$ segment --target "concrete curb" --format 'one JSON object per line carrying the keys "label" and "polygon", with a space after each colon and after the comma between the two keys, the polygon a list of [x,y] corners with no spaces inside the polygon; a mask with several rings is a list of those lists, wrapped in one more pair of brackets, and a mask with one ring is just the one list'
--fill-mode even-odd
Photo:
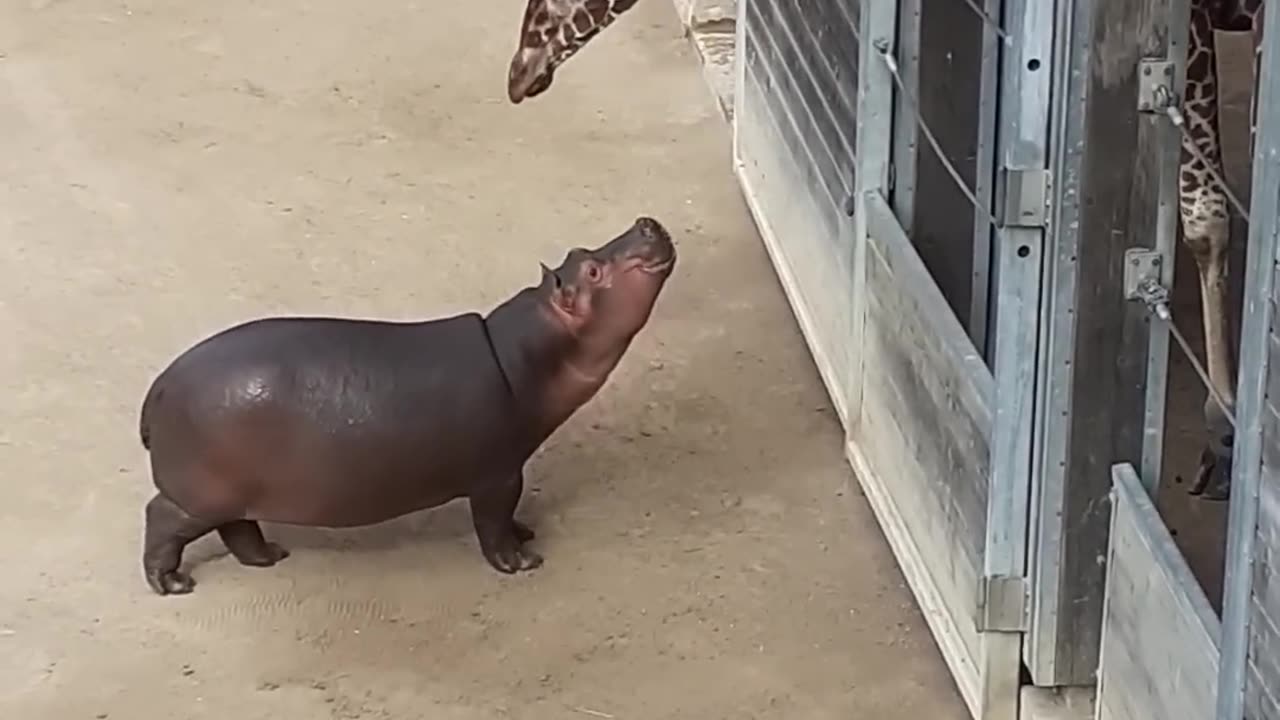
{"label": "concrete curb", "polygon": [[738,0],[672,0],[687,35],[698,52],[702,66],[704,78],[715,97],[726,120],[731,120],[733,112],[735,33]]}

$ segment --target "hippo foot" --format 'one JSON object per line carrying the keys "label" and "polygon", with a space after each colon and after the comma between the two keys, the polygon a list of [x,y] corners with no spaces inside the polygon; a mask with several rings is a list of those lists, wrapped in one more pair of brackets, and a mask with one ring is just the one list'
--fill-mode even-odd
{"label": "hippo foot", "polygon": [[507,574],[512,574],[522,571],[529,571],[539,567],[544,563],[543,557],[531,550],[516,545],[510,548],[506,548],[486,554],[486,558],[493,567],[500,572]]}
{"label": "hippo foot", "polygon": [[533,530],[526,525],[514,519],[512,521],[512,530],[514,535],[519,543],[523,544],[533,540],[536,536]]}
{"label": "hippo foot", "polygon": [[261,554],[257,554],[250,556],[237,556],[237,560],[243,565],[253,567],[270,567],[289,557],[290,553],[284,548],[278,544],[273,542],[264,543]]}
{"label": "hippo foot", "polygon": [[192,592],[196,584],[195,580],[189,575],[176,570],[170,571],[148,570],[145,576],[149,585],[158,595],[179,595],[188,594]]}
{"label": "hippo foot", "polygon": [[145,526],[142,564],[145,579],[153,591],[160,595],[179,595],[191,593],[196,583],[190,576],[179,571],[184,547],[214,528],[214,523],[192,516],[165,496],[157,494],[148,503],[145,509]]}
{"label": "hippo foot", "polygon": [[254,567],[270,567],[289,556],[288,551],[276,543],[266,541],[257,522],[246,520],[237,520],[219,526],[217,530],[224,543],[242,565]]}

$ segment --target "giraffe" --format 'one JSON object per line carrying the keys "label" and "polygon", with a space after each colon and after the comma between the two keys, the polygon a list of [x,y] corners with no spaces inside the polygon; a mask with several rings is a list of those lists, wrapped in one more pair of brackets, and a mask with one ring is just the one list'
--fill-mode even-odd
{"label": "giraffe", "polygon": [[510,64],[508,83],[508,95],[511,102],[516,104],[545,92],[551,85],[555,70],[622,14],[634,6],[638,0],[529,0],[521,27],[520,42]]}
{"label": "giraffe", "polygon": [[[1227,296],[1227,253],[1230,241],[1230,218],[1225,190],[1193,152],[1195,148],[1221,172],[1222,163],[1217,110],[1218,86],[1213,30],[1253,31],[1255,39],[1260,35],[1263,0],[1191,0],[1183,110],[1187,129],[1182,142],[1179,176],[1179,203],[1183,241],[1195,259],[1199,275],[1207,370],[1211,383],[1233,413],[1235,402],[1235,374],[1232,363]],[[1210,396],[1205,403],[1205,419],[1211,438],[1201,457],[1200,467],[1191,492],[1215,500],[1225,500],[1229,494],[1230,462],[1234,431],[1216,402]],[[1256,118],[1251,124],[1251,134],[1256,133]]]}

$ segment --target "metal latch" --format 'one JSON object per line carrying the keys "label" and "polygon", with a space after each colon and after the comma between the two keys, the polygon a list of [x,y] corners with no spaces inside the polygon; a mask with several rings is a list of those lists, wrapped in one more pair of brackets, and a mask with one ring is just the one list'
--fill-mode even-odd
{"label": "metal latch", "polygon": [[1000,576],[985,576],[980,581],[976,623],[978,632],[1026,632],[1029,628],[1029,585],[1026,577]]}
{"label": "metal latch", "polygon": [[1151,60],[1145,59],[1138,62],[1138,97],[1137,108],[1140,112],[1153,113],[1162,112],[1175,102],[1174,90],[1174,62],[1166,60]]}
{"label": "metal latch", "polygon": [[1143,302],[1162,319],[1167,320],[1169,292],[1161,283],[1161,274],[1163,259],[1162,254],[1152,248],[1128,248],[1124,253],[1123,284],[1126,300]]}
{"label": "metal latch", "polygon": [[1021,169],[1005,168],[1003,175],[1003,195],[1001,224],[1006,227],[1043,227],[1047,224],[1050,187],[1050,172],[1046,169]]}

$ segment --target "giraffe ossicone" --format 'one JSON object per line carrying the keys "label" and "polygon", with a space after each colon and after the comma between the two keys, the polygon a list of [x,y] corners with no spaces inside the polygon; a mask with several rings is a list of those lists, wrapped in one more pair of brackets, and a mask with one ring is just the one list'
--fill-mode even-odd
{"label": "giraffe ossicone", "polygon": [[545,92],[551,86],[556,69],[623,13],[635,5],[638,0],[529,0],[521,26],[519,45],[510,63],[507,90],[510,101],[516,104]]}

